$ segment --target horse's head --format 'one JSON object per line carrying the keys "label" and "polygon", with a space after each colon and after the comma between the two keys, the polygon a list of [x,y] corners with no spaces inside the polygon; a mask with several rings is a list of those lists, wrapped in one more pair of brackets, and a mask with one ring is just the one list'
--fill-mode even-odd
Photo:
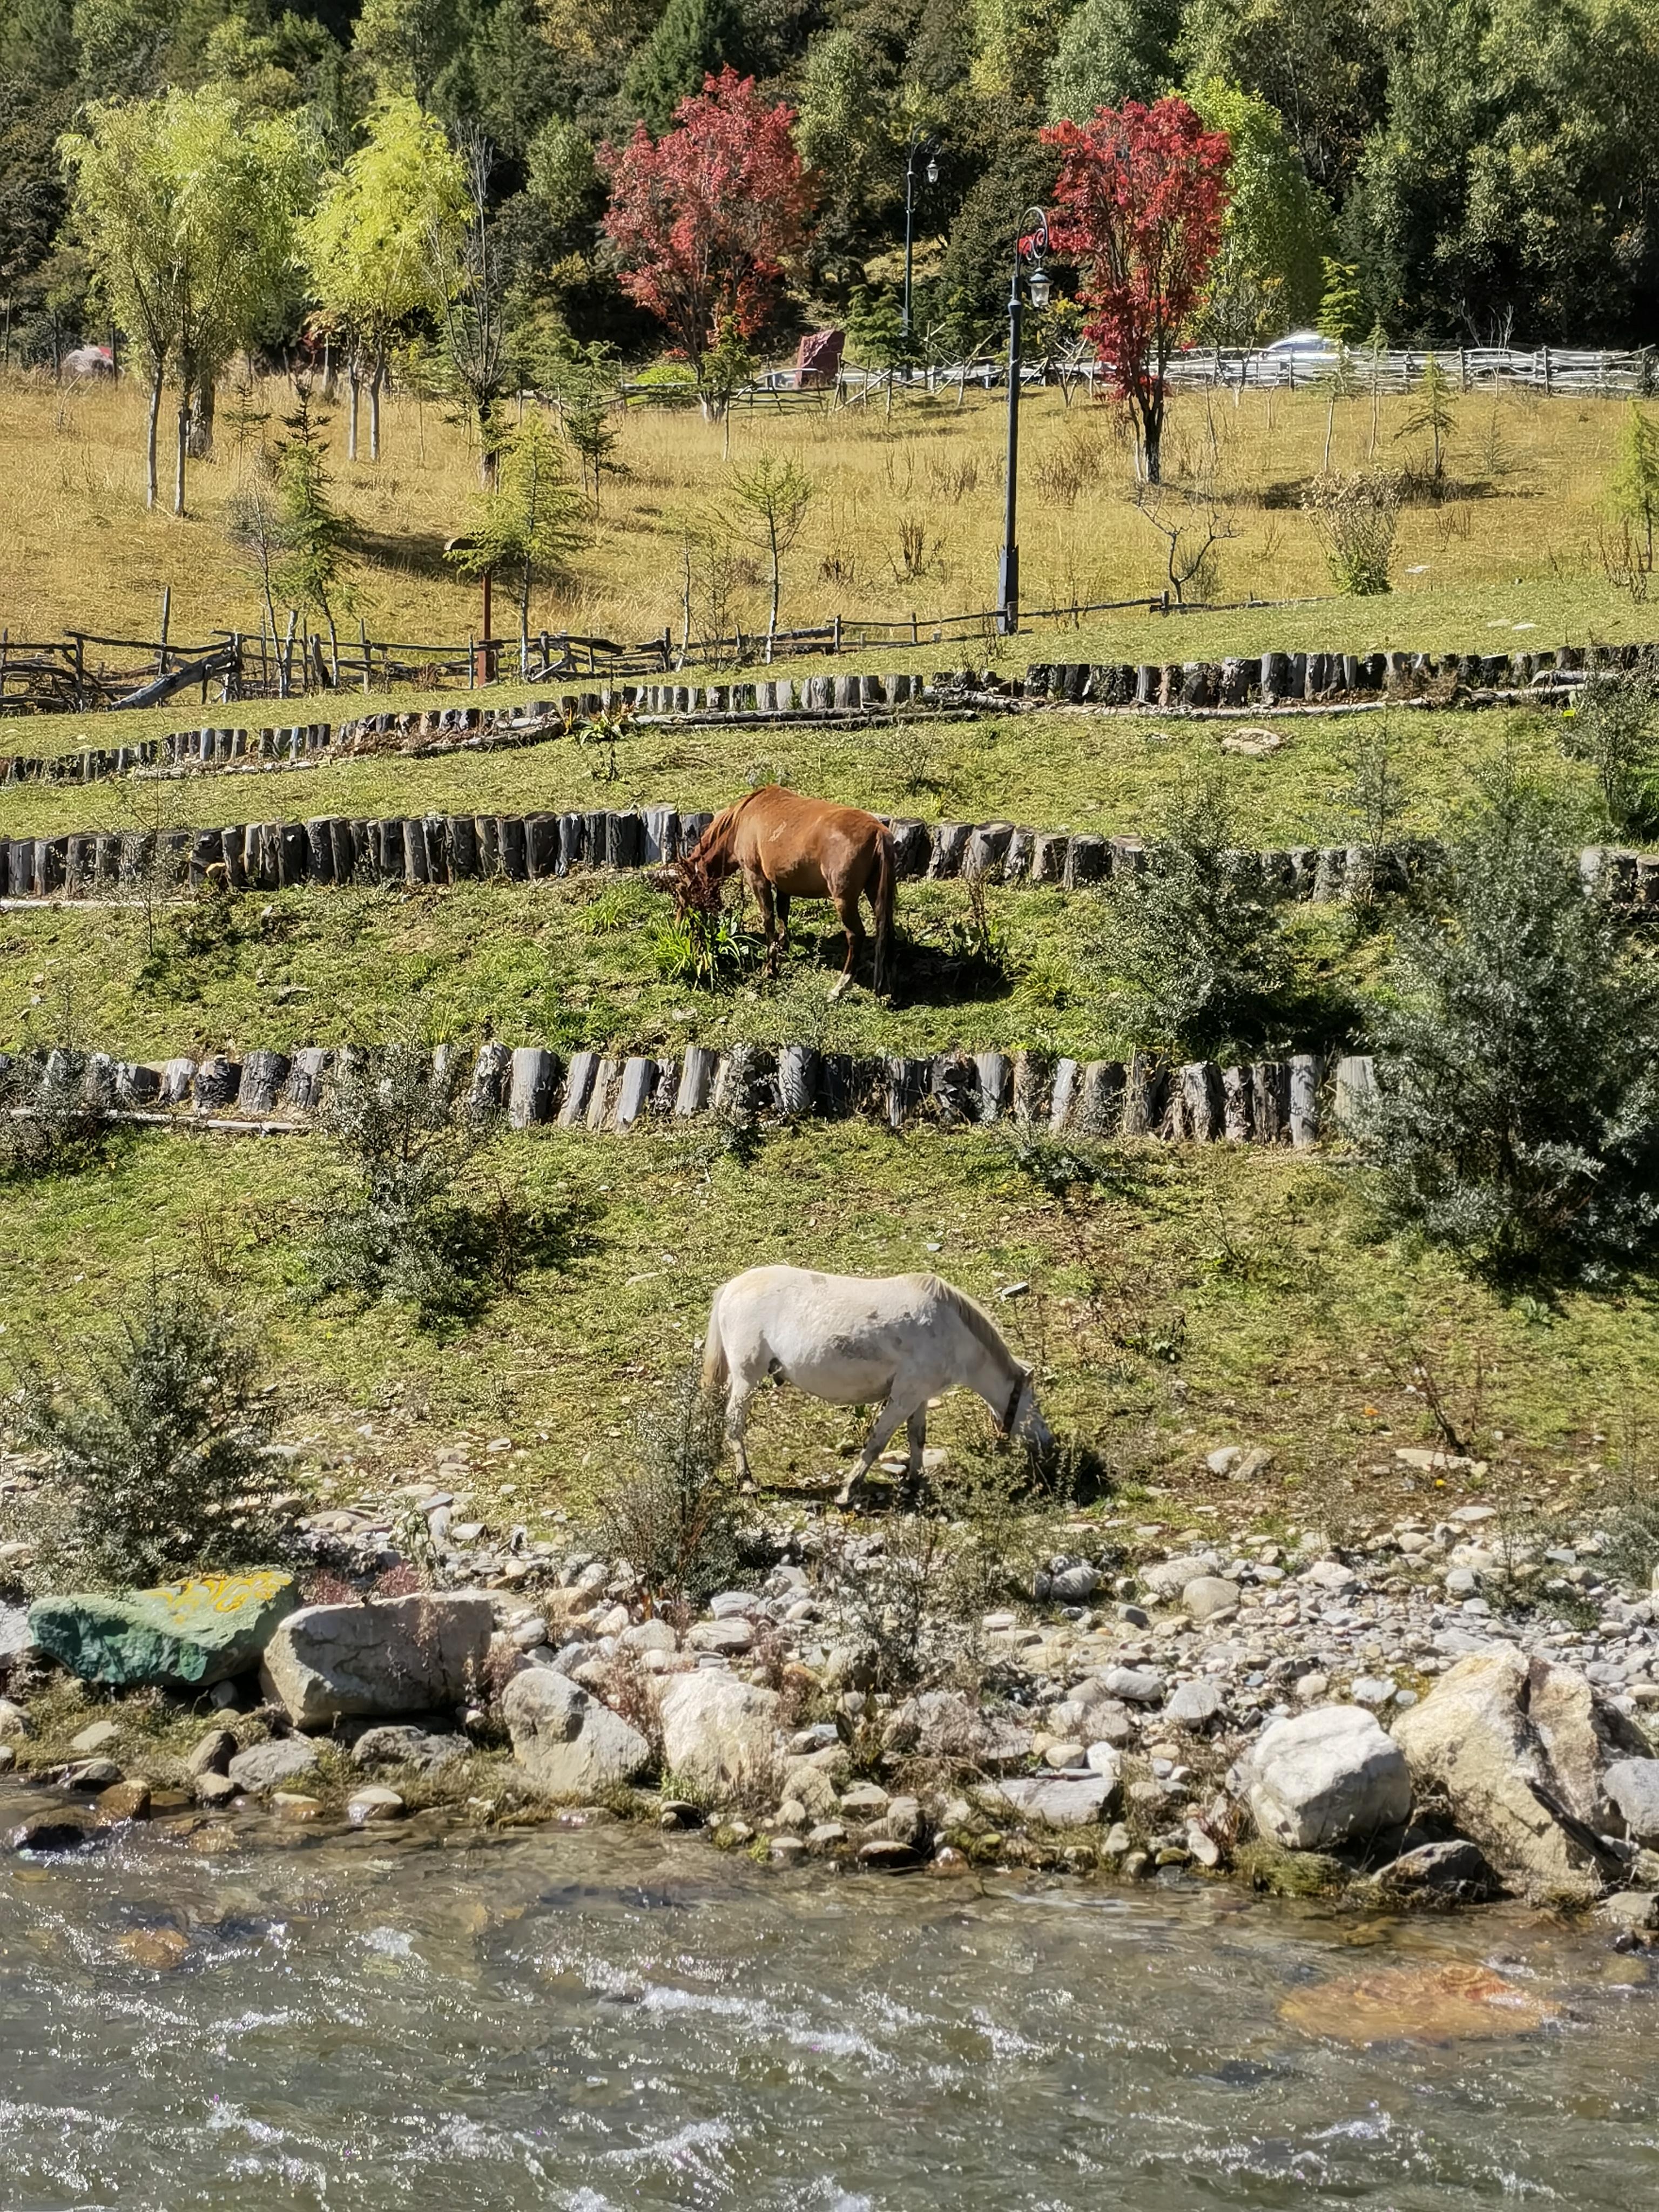
{"label": "horse's head", "polygon": [[684,920],[690,912],[710,913],[719,907],[720,897],[720,881],[706,861],[693,852],[667,864],[651,878],[654,887],[669,891],[675,900],[676,920]]}
{"label": "horse's head", "polygon": [[1037,1404],[1030,1368],[1022,1364],[1018,1364],[1017,1377],[1002,1431],[1037,1455],[1045,1455],[1054,1449],[1054,1438]]}

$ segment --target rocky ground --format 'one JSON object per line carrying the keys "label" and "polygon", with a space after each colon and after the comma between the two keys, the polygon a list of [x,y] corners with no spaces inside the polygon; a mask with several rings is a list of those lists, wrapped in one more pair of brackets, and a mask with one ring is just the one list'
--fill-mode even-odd
{"label": "rocky ground", "polygon": [[1627,1942],[1659,1920],[1659,1781],[1643,1717],[1659,1704],[1655,1598],[1602,1571],[1606,1533],[1586,1527],[1570,1541],[1518,1536],[1489,1504],[1400,1520],[1340,1550],[1314,1528],[1170,1545],[1164,1527],[1121,1515],[1071,1523],[1077,1547],[1036,1574],[1027,1602],[887,1635],[847,1595],[858,1577],[895,1572],[905,1531],[890,1520],[837,1539],[821,1519],[753,1531],[754,1586],[722,1591],[698,1614],[647,1609],[624,1563],[459,1519],[457,1496],[429,1484],[298,1519],[313,1565],[240,1632],[221,1626],[205,1692],[167,1674],[166,1660],[123,1627],[129,1686],[115,1692],[73,1680],[98,1648],[94,1601],[0,1609],[0,1764],[42,1790],[11,1838],[20,1849],[81,1846],[103,1826],[151,1814],[191,1831],[254,1818],[324,1827],[411,1819],[428,1826],[634,1816],[695,1828],[781,1865],[805,1858],[893,1868],[1032,1863],[1135,1880],[1168,1869],[1405,1901],[1472,1902],[1508,1893],[1547,1905],[1597,1905]]}

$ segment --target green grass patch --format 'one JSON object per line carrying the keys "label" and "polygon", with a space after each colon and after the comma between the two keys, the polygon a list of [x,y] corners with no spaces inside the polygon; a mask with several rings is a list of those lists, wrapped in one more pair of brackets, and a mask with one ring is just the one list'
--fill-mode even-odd
{"label": "green grass patch", "polygon": [[[574,1227],[552,1264],[529,1267],[467,1325],[422,1331],[404,1308],[313,1299],[301,1267],[321,1182],[313,1139],[230,1144],[155,1133],[125,1139],[86,1173],[9,1188],[0,1224],[6,1308],[1,1342],[74,1363],[89,1331],[132,1300],[153,1267],[194,1269],[240,1309],[279,1389],[280,1435],[297,1449],[296,1480],[325,1481],[337,1498],[433,1473],[448,1451],[443,1477],[492,1528],[583,1510],[626,1453],[637,1415],[692,1359],[714,1288],[744,1267],[777,1260],[872,1275],[933,1267],[985,1300],[1020,1355],[1034,1364],[1050,1421],[1097,1447],[1137,1522],[1200,1527],[1216,1508],[1340,1531],[1413,1506],[1434,1515],[1466,1491],[1552,1510],[1575,1498],[1640,1404],[1638,1377],[1653,1371],[1659,1332],[1648,1289],[1504,1305],[1438,1258],[1370,1241],[1358,1199],[1339,1166],[1287,1153],[1127,1147],[1115,1177],[1061,1204],[1022,1167],[1006,1133],[919,1129],[900,1140],[865,1124],[779,1131],[744,1161],[696,1129],[601,1139],[552,1131],[498,1138],[470,1170],[472,1202],[552,1212]],[[750,1442],[759,1480],[785,1498],[825,1497],[862,1431],[862,1418],[778,1389],[757,1399]],[[1443,1486],[1396,1466],[1395,1446],[1433,1441],[1422,1400],[1403,1386],[1416,1357],[1430,1358],[1460,1421],[1478,1427],[1492,1472]],[[1202,1455],[1223,1443],[1266,1445],[1276,1461],[1250,1499],[1206,1473]],[[936,1442],[982,1450],[989,1416],[959,1394],[933,1417]]]}
{"label": "green grass patch", "polygon": [[[132,830],[332,816],[368,817],[463,812],[513,814],[662,803],[717,810],[757,782],[784,781],[803,792],[896,815],[962,820],[1008,819],[1039,827],[1139,834],[1157,827],[1167,791],[1178,778],[1224,770],[1243,842],[1266,847],[1346,842],[1355,833],[1348,810],[1353,746],[1374,719],[1318,715],[1278,724],[1288,740],[1281,751],[1256,760],[1224,754],[1221,739],[1237,725],[1065,713],[830,728],[637,729],[617,746],[617,779],[608,781],[593,751],[567,739],[497,753],[343,758],[304,771],[106,781],[88,786],[0,787],[0,836],[49,836],[69,830]],[[1404,793],[1407,829],[1431,830],[1481,763],[1509,747],[1589,804],[1589,769],[1562,759],[1553,716],[1530,710],[1449,713],[1399,710],[1387,717],[1390,750]]]}

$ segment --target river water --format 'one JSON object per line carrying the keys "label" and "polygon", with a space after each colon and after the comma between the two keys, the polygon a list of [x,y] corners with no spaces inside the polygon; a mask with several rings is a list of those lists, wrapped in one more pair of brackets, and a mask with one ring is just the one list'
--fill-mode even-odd
{"label": "river water", "polygon": [[[1502,2203],[1629,2209],[1659,2203],[1659,1990],[1645,1960],[1518,1912],[1391,1922],[1190,1884],[1122,1890],[1026,1876],[882,1877],[762,1870],[700,1840],[611,1828],[444,1840],[410,1829],[330,1838],[306,1831],[163,1832],[159,1825],[69,1861],[0,1857],[0,2203],[6,2212],[237,2206],[238,2212],[732,2207],[792,2212],[899,2212],[959,2206],[1022,2212],[1152,2212],[1338,2205],[1406,2212]],[[1478,2039],[1399,2033],[1376,1992],[1463,1965],[1493,1967],[1512,1994]],[[28,1808],[22,1793],[0,1786],[0,1828]]]}

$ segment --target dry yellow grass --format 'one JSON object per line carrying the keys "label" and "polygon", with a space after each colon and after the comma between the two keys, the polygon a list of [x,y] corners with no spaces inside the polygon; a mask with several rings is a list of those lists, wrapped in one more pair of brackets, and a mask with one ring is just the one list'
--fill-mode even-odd
{"label": "dry yellow grass", "polygon": [[[607,481],[594,541],[565,587],[537,592],[533,625],[634,637],[678,625],[684,524],[729,502],[732,470],[763,452],[794,456],[813,477],[817,495],[785,574],[784,623],[846,613],[930,618],[985,606],[994,596],[1001,516],[1002,396],[900,402],[787,416],[738,411],[730,437],[690,412],[635,411],[626,416],[616,454],[628,472]],[[0,386],[0,540],[7,547],[0,617],[14,639],[81,629],[152,637],[164,586],[172,586],[174,639],[258,622],[255,586],[224,532],[226,501],[292,401],[280,380],[258,386],[248,404],[268,420],[238,434],[234,399],[222,400],[217,458],[191,470],[188,518],[144,514],[142,494],[143,394],[137,385],[68,389],[16,379]],[[1622,402],[1470,394],[1460,401],[1447,466],[1456,495],[1406,510],[1391,599],[1278,618],[1305,643],[1327,612],[1370,640],[1458,647],[1481,621],[1536,621],[1547,639],[1639,634],[1651,618],[1604,578],[1598,542]],[[1167,443],[1170,504],[1212,483],[1237,534],[1218,547],[1219,590],[1227,600],[1326,595],[1331,587],[1297,489],[1322,466],[1328,410],[1321,396],[1257,392],[1178,398]],[[465,525],[477,475],[462,435],[434,405],[400,397],[389,402],[383,463],[348,465],[340,412],[330,423],[337,492],[361,532],[362,609],[373,635],[417,641],[461,639],[477,625],[477,593],[445,569],[442,540]],[[1027,394],[1023,433],[1021,537],[1027,606],[1151,595],[1164,583],[1162,542],[1133,506],[1130,459],[1115,410],[1049,392]],[[1329,459],[1337,469],[1405,462],[1417,442],[1397,435],[1411,403],[1394,400],[1355,399],[1337,404]],[[738,562],[727,619],[764,624],[763,566],[757,549]],[[1103,625],[1130,656],[1146,619]],[[1189,620],[1169,653],[1215,647]]]}

